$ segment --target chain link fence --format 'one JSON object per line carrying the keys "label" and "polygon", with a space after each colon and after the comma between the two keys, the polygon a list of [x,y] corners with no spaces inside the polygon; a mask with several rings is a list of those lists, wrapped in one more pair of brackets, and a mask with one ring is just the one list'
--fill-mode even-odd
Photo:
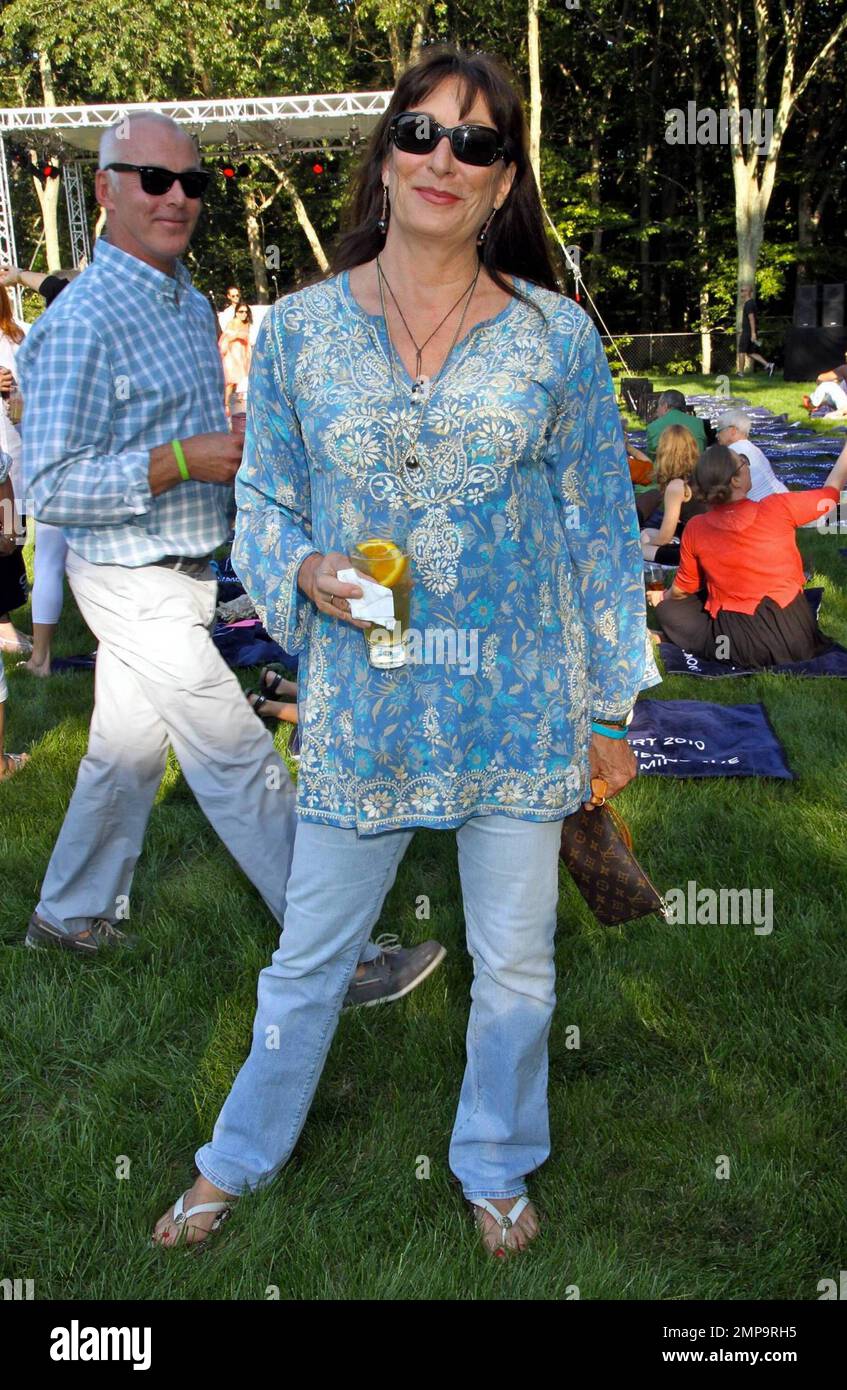
{"label": "chain link fence", "polygon": [[[736,360],[735,333],[727,330],[714,329],[709,332],[665,333],[601,335],[613,375],[653,372],[664,376],[700,374],[727,373],[734,371]],[[626,364],[626,373],[621,362],[621,356]]]}

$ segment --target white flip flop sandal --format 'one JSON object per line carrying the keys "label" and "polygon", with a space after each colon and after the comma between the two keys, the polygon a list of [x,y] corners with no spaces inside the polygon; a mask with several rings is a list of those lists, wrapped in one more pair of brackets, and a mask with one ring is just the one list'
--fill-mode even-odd
{"label": "white flip flop sandal", "polygon": [[[211,1212],[219,1213],[206,1234],[207,1238],[218,1231],[231,1214],[232,1208],[230,1203],[222,1201],[197,1204],[186,1210],[183,1204],[190,1188],[180,1196],[174,1204],[173,1213],[173,1224],[180,1228],[176,1239],[166,1248],[173,1248],[179,1243],[184,1230],[188,1229],[186,1223],[196,1214]],[[165,1243],[153,1240],[153,1246]],[[205,1240],[197,1242],[190,1242],[194,1244],[205,1244]]]}
{"label": "white flip flop sandal", "polygon": [[[484,1198],[468,1199],[473,1210],[474,1220],[478,1230],[482,1233],[484,1228],[483,1212],[487,1213],[493,1217],[501,1229],[501,1243],[499,1248],[505,1253],[509,1251],[515,1251],[515,1247],[508,1244],[508,1232],[516,1223],[525,1209],[531,1203],[528,1194],[522,1194],[516,1201],[509,1211],[505,1214],[495,1207],[492,1202]],[[499,1253],[495,1249],[494,1254]]]}

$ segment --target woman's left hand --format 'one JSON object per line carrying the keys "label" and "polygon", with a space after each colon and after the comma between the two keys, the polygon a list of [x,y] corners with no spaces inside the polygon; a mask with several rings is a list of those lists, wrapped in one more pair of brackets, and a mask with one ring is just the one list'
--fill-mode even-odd
{"label": "woman's left hand", "polygon": [[637,776],[637,762],[635,756],[626,739],[618,739],[592,733],[589,749],[590,776],[603,778],[608,785],[606,799],[612,798]]}

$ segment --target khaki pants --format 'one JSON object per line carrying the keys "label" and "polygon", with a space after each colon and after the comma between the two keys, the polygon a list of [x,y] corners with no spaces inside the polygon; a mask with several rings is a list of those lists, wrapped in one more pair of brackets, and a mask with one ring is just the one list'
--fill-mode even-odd
{"label": "khaki pants", "polygon": [[72,933],[85,930],[96,917],[115,921],[125,917],[133,874],[170,745],[201,808],[231,854],[261,894],[277,921],[282,922],[295,827],[295,794],[291,778],[266,729],[250,709],[239,683],[210,639],[218,589],[210,569],[200,580],[161,566],[130,567],[92,564],[69,550],[66,573],[82,615],[99,642],[96,665],[95,700],[87,752],[80,765],[76,787],[46,873],[38,911],[56,927]]}

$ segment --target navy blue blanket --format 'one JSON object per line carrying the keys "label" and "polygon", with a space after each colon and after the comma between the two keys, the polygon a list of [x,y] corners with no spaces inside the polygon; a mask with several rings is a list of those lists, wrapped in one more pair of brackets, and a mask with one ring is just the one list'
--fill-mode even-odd
{"label": "navy blue blanket", "polygon": [[640,774],[687,778],[756,776],[790,779],[794,777],[781,744],[775,734],[762,704],[718,705],[701,701],[640,699],[635,706],[633,721],[628,732],[628,741],[636,756]]}
{"label": "navy blue blanket", "polygon": [[766,671],[770,673],[809,677],[827,676],[847,678],[847,649],[837,644],[819,656],[802,662],[781,664],[765,668],[742,668],[726,662],[710,661],[687,652],[673,644],[661,643],[658,649],[668,675],[675,674],[712,679],[722,677],[736,677],[756,675]]}
{"label": "navy blue blanket", "polygon": [[[678,674],[709,678],[756,675],[763,670],[773,673],[807,677],[824,676],[847,677],[847,649],[836,643],[827,651],[816,657],[802,662],[780,664],[765,668],[748,668],[695,656],[672,643],[662,642],[659,649],[667,674]],[[823,595],[823,588],[816,587],[804,589],[804,595],[815,618],[817,618]]]}
{"label": "navy blue blanket", "polygon": [[259,619],[252,622],[232,625],[217,624],[213,632],[213,641],[230,667],[239,668],[277,663],[293,670],[297,669],[298,657],[287,654],[267,633]]}
{"label": "navy blue blanket", "polygon": [[[298,658],[288,654],[271,638],[257,618],[253,622],[230,625],[218,623],[213,631],[213,641],[231,669],[271,664],[280,664],[293,671],[297,670]],[[52,670],[58,673],[79,670],[94,671],[96,652],[90,656],[78,656],[67,658],[55,658],[52,663]]]}

